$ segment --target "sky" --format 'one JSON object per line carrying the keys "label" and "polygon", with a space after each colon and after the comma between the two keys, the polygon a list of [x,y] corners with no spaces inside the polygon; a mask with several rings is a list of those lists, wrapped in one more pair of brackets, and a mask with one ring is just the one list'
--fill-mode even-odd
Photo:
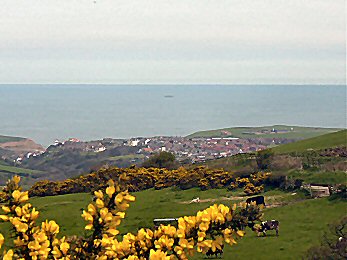
{"label": "sky", "polygon": [[2,0],[0,11],[0,83],[87,83],[112,84],[346,84],[346,4],[345,0],[193,0],[62,0]]}

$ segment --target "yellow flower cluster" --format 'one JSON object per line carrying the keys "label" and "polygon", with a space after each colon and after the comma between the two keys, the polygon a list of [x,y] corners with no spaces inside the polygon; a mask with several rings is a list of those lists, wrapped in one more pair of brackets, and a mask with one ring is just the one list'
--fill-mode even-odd
{"label": "yellow flower cluster", "polygon": [[[4,259],[46,259],[50,256],[53,258],[58,259],[60,255],[62,256],[67,254],[64,244],[64,238],[60,240],[55,237],[59,232],[59,226],[53,221],[44,221],[41,226],[37,226],[36,221],[39,216],[39,212],[29,203],[25,203],[29,200],[28,192],[21,192],[19,187],[20,177],[16,176],[7,184],[7,189],[5,189],[9,196],[6,204],[1,207],[4,214],[0,215],[0,220],[6,222],[10,222],[14,228],[15,233],[14,248],[4,253]],[[4,241],[4,237],[0,234],[0,248]],[[52,250],[62,248],[63,254],[60,250]]]}
{"label": "yellow flower cluster", "polygon": [[88,211],[84,210],[82,216],[88,223],[85,227],[86,230],[90,230],[96,227],[101,227],[101,230],[104,231],[107,236],[113,237],[119,234],[117,227],[120,225],[121,221],[125,216],[125,211],[129,206],[129,202],[135,201],[135,197],[127,193],[127,191],[123,192],[116,193],[116,187],[114,186],[114,182],[110,179],[109,185],[106,189],[106,195],[101,191],[95,191],[94,194],[96,198],[95,203],[90,203],[87,208]]}
{"label": "yellow flower cluster", "polygon": [[[162,225],[156,229],[140,228],[136,234],[128,233],[120,239],[118,228],[124,218],[130,202],[135,201],[135,197],[129,194],[127,190],[123,190],[110,179],[108,186],[104,191],[94,191],[94,199],[83,212],[82,216],[87,223],[85,227],[88,236],[75,239],[57,238],[59,227],[55,221],[45,221],[38,227],[35,222],[40,213],[29,203],[25,203],[29,200],[27,192],[21,192],[18,186],[19,177],[15,177],[9,184],[5,190],[10,195],[8,200],[2,208],[4,214],[0,216],[1,221],[9,222],[13,225],[15,233],[14,248],[4,252],[3,259],[105,259],[186,259],[196,251],[203,253],[221,251],[225,242],[231,245],[236,243],[236,239],[243,236],[244,232],[235,227],[245,225],[250,219],[255,220],[258,213],[257,209],[252,209],[255,213],[252,217],[242,213],[242,218],[236,214],[236,204],[231,208],[224,205],[214,205],[204,210],[200,211],[194,216],[186,216],[178,219],[178,226]],[[4,237],[0,233],[0,249],[4,242]],[[240,209],[244,212],[252,212],[248,210]]]}
{"label": "yellow flower cluster", "polygon": [[[230,244],[236,243],[235,238],[243,236],[243,231],[235,231],[228,227],[228,224],[232,219],[233,210],[224,205],[214,205],[204,210],[198,212],[196,216],[186,216],[178,219],[178,227],[161,225],[158,229],[154,230],[141,228],[136,235],[129,233],[123,236],[123,240],[120,241],[110,233],[107,229],[101,239],[94,239],[94,245],[101,245],[103,249],[99,253],[100,259],[149,259],[186,259],[196,250],[199,252],[205,253],[211,249],[213,253],[218,249],[222,250],[224,241]],[[95,217],[100,215],[93,209],[94,215],[85,211],[82,215],[88,223],[86,227],[88,229],[94,222]],[[121,194],[119,202],[123,202],[124,199],[128,197],[127,201],[131,199],[127,193],[120,193],[115,197],[116,201],[119,194]],[[115,230],[120,223],[117,218],[115,224],[112,228]],[[101,200],[103,197],[101,193],[96,193],[97,198]],[[119,210],[126,209],[120,204],[116,204]],[[105,205],[104,201],[100,202],[95,202],[101,205]],[[91,203],[87,208],[92,208]],[[98,211],[100,212],[105,208],[102,208]],[[103,223],[102,220],[97,223]]]}
{"label": "yellow flower cluster", "polygon": [[89,192],[100,189],[105,183],[105,179],[110,179],[117,180],[120,175],[125,174],[130,178],[124,183],[126,185],[128,190],[132,192],[139,191],[151,188],[160,189],[175,186],[179,187],[181,189],[187,189],[195,187],[198,187],[203,190],[226,187],[229,187],[235,180],[233,174],[220,169],[210,169],[206,167],[200,166],[190,169],[181,167],[176,170],[171,170],[155,168],[116,168],[118,167],[103,168],[95,172],[77,177],[72,179],[67,179],[63,181],[57,181],[55,182],[46,180],[35,183],[31,188],[29,192],[29,196],[44,196],[75,193],[80,192]]}
{"label": "yellow flower cluster", "polygon": [[[259,172],[258,173],[250,175],[250,178],[241,178],[237,177],[236,179],[236,183],[238,187],[242,187],[244,188],[244,192],[248,195],[252,195],[261,193],[264,189],[264,182],[271,174],[272,173]],[[234,185],[233,189],[235,187]]]}

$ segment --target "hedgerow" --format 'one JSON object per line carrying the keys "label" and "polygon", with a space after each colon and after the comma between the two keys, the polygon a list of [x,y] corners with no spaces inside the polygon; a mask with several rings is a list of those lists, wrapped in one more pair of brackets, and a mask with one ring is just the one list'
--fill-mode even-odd
{"label": "hedgerow", "polygon": [[[171,170],[155,168],[120,168],[114,167],[106,169],[105,168],[93,173],[62,181],[41,181],[32,186],[29,192],[29,196],[44,196],[65,194],[83,192],[91,192],[101,188],[105,188],[107,181],[112,180],[116,181],[121,174],[126,174],[128,177],[124,184],[130,192],[139,191],[151,188],[160,189],[176,186],[182,189],[189,189],[194,187],[198,187],[202,190],[227,187],[226,188],[244,187],[243,182],[251,183],[255,186],[254,193],[258,193],[263,191],[262,183],[269,174],[260,173],[252,175],[248,178],[238,179],[240,178],[234,178],[233,174],[220,169],[209,169],[205,167],[197,167],[193,169],[188,169],[181,167],[176,170]],[[246,189],[245,189],[246,194],[253,194]]]}

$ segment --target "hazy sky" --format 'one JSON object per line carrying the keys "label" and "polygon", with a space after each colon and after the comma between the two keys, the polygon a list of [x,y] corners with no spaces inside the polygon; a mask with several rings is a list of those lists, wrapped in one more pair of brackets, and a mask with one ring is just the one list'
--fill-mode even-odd
{"label": "hazy sky", "polygon": [[236,1],[212,0],[123,0],[1,0],[0,15],[0,83],[231,83],[323,83],[344,84],[346,80],[346,11],[345,0],[243,0]]}

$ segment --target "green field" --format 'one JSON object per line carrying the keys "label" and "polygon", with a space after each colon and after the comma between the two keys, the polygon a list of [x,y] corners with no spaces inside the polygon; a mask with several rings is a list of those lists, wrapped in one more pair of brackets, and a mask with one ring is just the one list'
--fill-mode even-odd
{"label": "green field", "polygon": [[22,177],[22,186],[25,190],[29,189],[34,181],[40,176],[44,175],[45,173],[41,171],[12,166],[8,165],[3,161],[0,160],[0,186],[5,184],[7,180],[12,178],[14,175],[18,175]]}
{"label": "green field", "polygon": [[347,184],[347,173],[345,172],[338,171],[334,172],[320,172],[300,171],[292,171],[287,173],[288,176],[293,178],[294,179],[301,179],[305,182],[307,183],[326,184],[340,184],[342,183]]}
{"label": "green field", "polygon": [[13,142],[15,142],[20,141],[25,139],[26,138],[18,137],[6,136],[0,135],[0,143]]}
{"label": "green field", "polygon": [[315,137],[293,143],[281,145],[273,148],[271,149],[276,153],[281,153],[279,154],[287,153],[300,152],[304,152],[312,149],[315,150],[321,150],[321,149],[337,147],[342,146],[346,147],[347,143],[347,129],[328,134],[326,134],[322,136]]}
{"label": "green field", "polygon": [[[303,200],[303,196],[300,192],[295,195],[276,190],[265,192],[266,203],[271,204],[281,202],[288,205],[264,209],[264,219],[276,219],[280,221],[280,237],[275,237],[270,231],[268,237],[257,237],[253,232],[248,231],[245,237],[232,247],[226,245],[223,259],[299,259],[310,246],[319,244],[319,240],[328,224],[337,220],[346,214],[346,202],[337,200],[333,201],[326,199],[313,199]],[[121,226],[121,232],[136,231],[138,227],[151,227],[153,218],[176,217],[194,214],[199,210],[205,208],[214,203],[223,203],[227,205],[240,201],[241,191],[231,192],[223,189],[203,191],[192,189],[183,191],[172,188],[161,190],[148,190],[136,193],[136,202],[132,203],[127,213],[127,217]],[[61,226],[61,235],[83,234],[84,223],[80,216],[82,208],[86,207],[91,198],[91,194],[71,194],[67,195],[31,199],[32,204],[41,212],[40,220],[53,219]],[[199,204],[183,204],[198,196],[203,202]],[[0,224],[0,231],[8,235],[8,225]],[[196,255],[193,259],[204,259],[203,255]],[[239,196],[234,200],[232,196]]]}
{"label": "green field", "polygon": [[[238,127],[218,129],[214,130],[200,131],[187,136],[188,138],[201,137],[226,137],[251,138],[280,138],[299,139],[303,139],[310,138],[321,135],[334,132],[341,130],[337,128],[327,128],[305,127],[294,126],[278,125],[273,126],[255,127]],[[263,130],[271,131],[273,128],[280,131],[277,133],[262,133]],[[226,134],[225,132],[229,132],[231,134]],[[290,129],[293,128],[293,130]]]}
{"label": "green field", "polygon": [[12,166],[4,165],[0,164],[0,173],[3,172],[5,172],[15,174],[37,174],[42,173],[41,171],[28,169]]}

